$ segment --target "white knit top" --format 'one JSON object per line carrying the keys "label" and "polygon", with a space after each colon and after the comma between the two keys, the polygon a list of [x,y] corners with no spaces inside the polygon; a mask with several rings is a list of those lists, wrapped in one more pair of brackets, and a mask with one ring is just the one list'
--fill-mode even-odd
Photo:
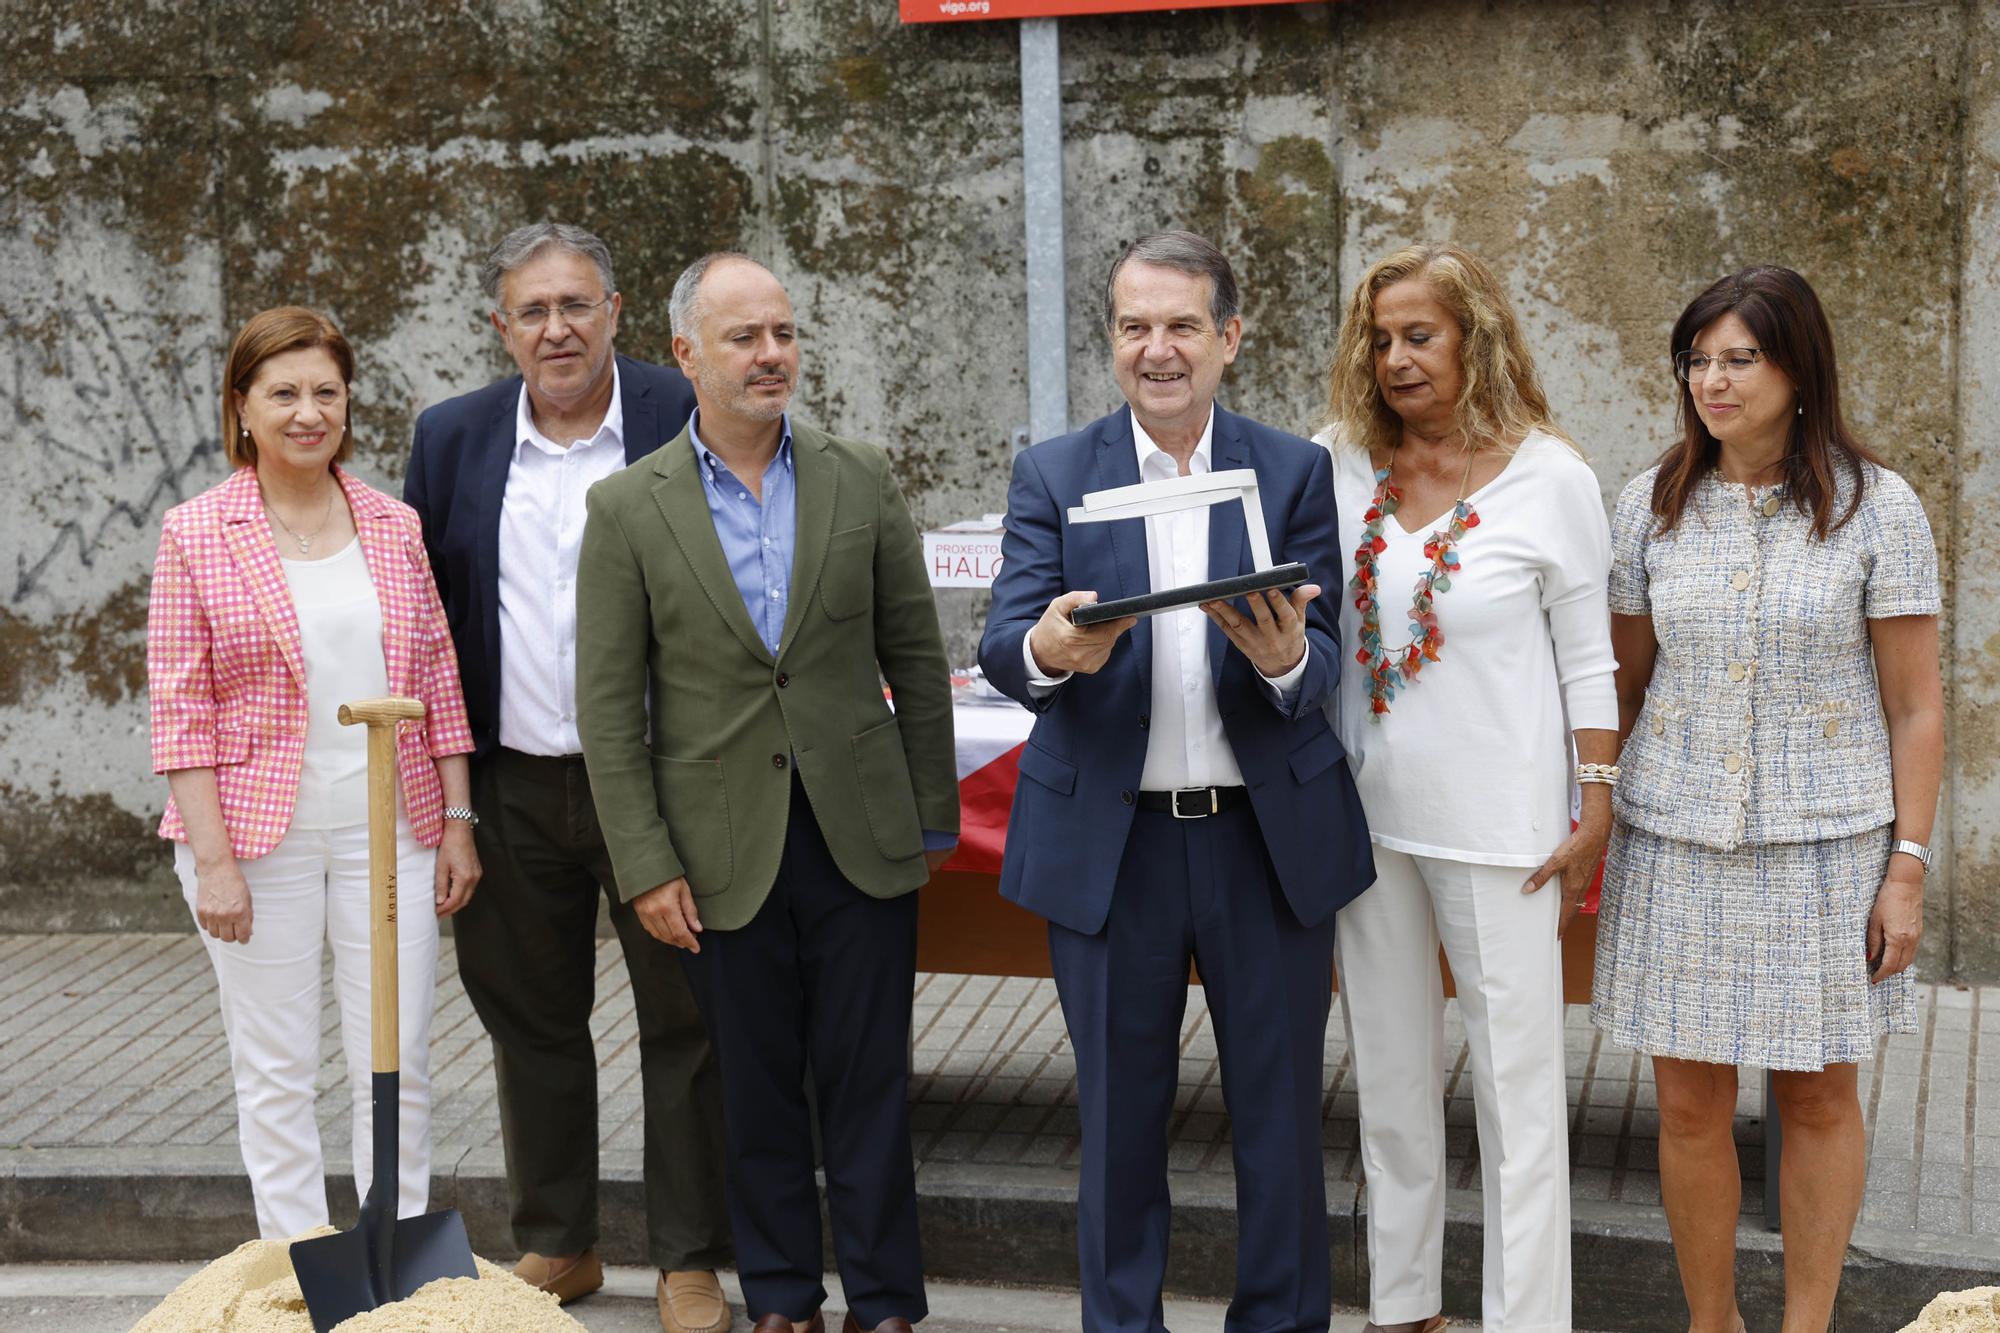
{"label": "white knit top", "polygon": [[[1340,686],[1327,711],[1348,756],[1375,844],[1418,855],[1496,865],[1536,867],[1568,836],[1573,766],[1570,730],[1618,727],[1607,597],[1610,545],[1604,505],[1591,467],[1558,439],[1533,432],[1498,476],[1468,497],[1481,522],[1457,543],[1461,567],[1434,602],[1443,640],[1438,661],[1425,664],[1416,682],[1399,690],[1387,714],[1373,721],[1367,671],[1355,659],[1362,624],[1348,582],[1376,484],[1367,453],[1316,438],[1331,450],[1342,557],[1337,596],[1342,651]],[[1409,533],[1392,514],[1383,527],[1387,547],[1377,557],[1383,639],[1391,652],[1410,641],[1407,615],[1417,578],[1430,565],[1422,547],[1448,517]]]}

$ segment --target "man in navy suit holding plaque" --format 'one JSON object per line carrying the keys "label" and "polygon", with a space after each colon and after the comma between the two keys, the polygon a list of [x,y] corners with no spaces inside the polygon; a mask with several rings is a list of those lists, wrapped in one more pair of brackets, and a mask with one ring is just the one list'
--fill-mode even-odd
{"label": "man in navy suit holding plaque", "polygon": [[1324,713],[1342,665],[1336,626],[1316,584],[1079,628],[1069,618],[1076,607],[1253,572],[1244,506],[1235,502],[1073,527],[1065,517],[1088,493],[1238,468],[1255,472],[1271,556],[1337,582],[1340,566],[1329,456],[1320,447],[1224,411],[1213,399],[1242,334],[1235,277],[1224,255],[1193,233],[1169,231],[1135,240],[1110,269],[1104,315],[1126,408],[1019,455],[1011,483],[1002,560],[979,659],[989,681],[1040,715],[1022,756],[1002,878],[1003,895],[1048,919],[1052,966],[1076,1055],[1083,1148],[1077,1222],[1086,1333],[1164,1333],[1161,1298],[1171,1214],[1165,1161],[1190,960],[1205,985],[1232,1123],[1239,1223],[1236,1288],[1225,1326],[1232,1333],[1328,1329],[1330,1271],[1321,1142],[1321,1097],[1335,911],[1374,880],[1365,823],[1341,747]]}

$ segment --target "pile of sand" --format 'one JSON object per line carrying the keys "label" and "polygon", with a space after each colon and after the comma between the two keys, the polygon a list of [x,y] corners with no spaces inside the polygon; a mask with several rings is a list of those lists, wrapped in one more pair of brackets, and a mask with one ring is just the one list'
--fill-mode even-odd
{"label": "pile of sand", "polygon": [[[133,1328],[132,1333],[312,1333],[312,1324],[289,1258],[289,1241],[252,1241],[207,1266],[179,1286]],[[451,1278],[429,1283],[407,1300],[349,1319],[338,1326],[341,1333],[582,1333],[584,1326],[562,1310],[555,1297],[529,1286],[504,1269],[477,1258],[479,1279]],[[330,1227],[307,1235],[331,1234]]]}
{"label": "pile of sand", "polygon": [[2000,1333],[2000,1286],[1984,1286],[1968,1290],[1941,1294],[1928,1303],[1915,1321],[1905,1326],[1900,1333]]}

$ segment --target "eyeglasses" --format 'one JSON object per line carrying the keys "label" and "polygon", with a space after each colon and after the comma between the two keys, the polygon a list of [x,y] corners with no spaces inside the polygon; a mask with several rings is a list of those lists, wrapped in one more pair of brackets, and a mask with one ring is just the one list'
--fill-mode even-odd
{"label": "eyeglasses", "polygon": [[554,307],[532,305],[506,311],[508,322],[528,330],[540,329],[552,315],[559,315],[566,325],[582,324],[593,317],[596,311],[612,299],[611,294],[594,302],[571,301]]}
{"label": "eyeglasses", "polygon": [[1754,348],[1727,348],[1714,357],[1690,350],[1683,350],[1674,356],[1675,373],[1684,381],[1693,382],[1704,378],[1713,364],[1719,364],[1728,380],[1734,382],[1745,378],[1763,358],[1763,350]]}

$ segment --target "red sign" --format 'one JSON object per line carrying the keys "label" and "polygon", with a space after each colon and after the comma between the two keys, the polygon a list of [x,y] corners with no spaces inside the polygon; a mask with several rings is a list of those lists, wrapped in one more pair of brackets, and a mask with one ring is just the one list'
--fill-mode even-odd
{"label": "red sign", "polygon": [[948,22],[1071,16],[1184,9],[1232,7],[1276,3],[1280,0],[1172,0],[1171,4],[1156,0],[898,0],[901,21],[905,23]]}

